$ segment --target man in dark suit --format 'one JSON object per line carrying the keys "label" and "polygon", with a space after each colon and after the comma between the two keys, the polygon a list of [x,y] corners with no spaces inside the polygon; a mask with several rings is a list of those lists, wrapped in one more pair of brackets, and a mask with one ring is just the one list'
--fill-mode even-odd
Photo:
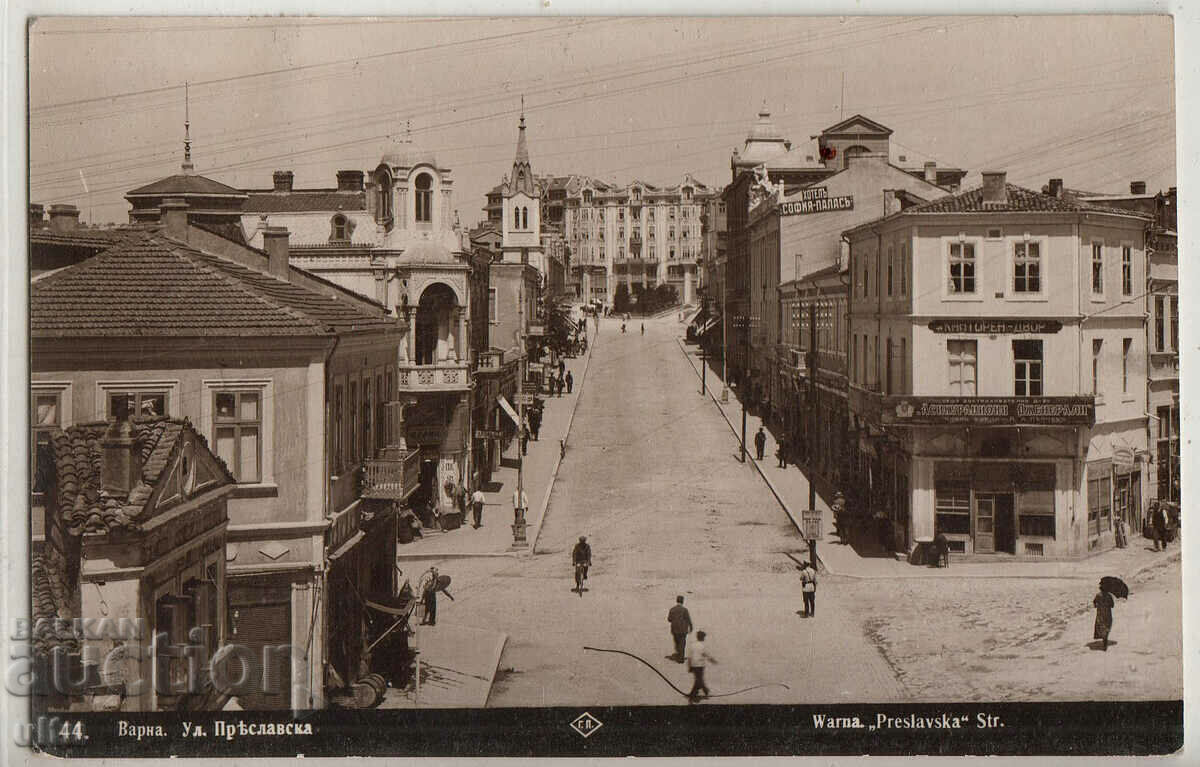
{"label": "man in dark suit", "polygon": [[763,459],[766,441],[766,435],[761,425],[758,431],[755,435],[754,441],[756,452],[756,459],[761,461]]}
{"label": "man in dark suit", "polygon": [[674,644],[674,654],[670,657],[678,663],[683,663],[685,658],[685,642],[693,627],[689,612],[683,605],[685,598],[681,595],[676,598],[676,604],[669,611],[667,616]]}

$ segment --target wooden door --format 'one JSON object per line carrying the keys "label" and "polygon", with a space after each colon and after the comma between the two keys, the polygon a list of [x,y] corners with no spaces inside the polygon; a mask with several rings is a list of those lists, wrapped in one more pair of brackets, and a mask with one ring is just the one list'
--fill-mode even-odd
{"label": "wooden door", "polygon": [[975,505],[974,536],[974,550],[978,553],[993,553],[995,549],[995,521],[996,499],[993,494],[977,494]]}

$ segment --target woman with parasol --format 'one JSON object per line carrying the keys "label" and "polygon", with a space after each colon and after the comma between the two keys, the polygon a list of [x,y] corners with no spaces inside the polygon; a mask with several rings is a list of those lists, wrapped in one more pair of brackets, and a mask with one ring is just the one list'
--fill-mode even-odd
{"label": "woman with parasol", "polygon": [[1123,599],[1128,597],[1128,587],[1118,578],[1111,576],[1106,576],[1100,580],[1098,593],[1093,600],[1093,604],[1096,609],[1096,616],[1094,628],[1094,639],[1101,640],[1101,649],[1106,651],[1113,622],[1114,595]]}

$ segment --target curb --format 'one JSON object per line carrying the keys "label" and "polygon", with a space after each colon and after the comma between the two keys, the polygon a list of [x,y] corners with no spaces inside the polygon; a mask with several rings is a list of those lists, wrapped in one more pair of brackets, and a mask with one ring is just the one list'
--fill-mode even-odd
{"label": "curb", "polygon": [[499,665],[508,637],[506,633],[501,633],[494,652],[494,656],[488,680],[487,693],[482,701],[481,708],[486,708],[490,698],[490,694],[495,682],[495,678],[499,670]]}
{"label": "curb", "polygon": [[439,559],[444,560],[466,558],[486,558],[513,557],[517,556],[517,552],[484,552],[466,553],[462,552],[456,553],[452,552],[442,553],[431,552],[427,553],[396,554],[397,561],[404,560],[410,561],[417,560]]}
{"label": "curb", "polygon": [[[544,524],[550,499],[561,465],[565,451],[560,449],[559,457],[556,461],[541,504],[541,511],[526,557],[535,556],[537,543]],[[580,377],[576,399],[569,417],[567,426],[562,438],[564,446],[572,430],[574,418],[580,402],[584,388],[598,333],[598,329],[593,335],[593,341],[589,343],[585,366]]]}

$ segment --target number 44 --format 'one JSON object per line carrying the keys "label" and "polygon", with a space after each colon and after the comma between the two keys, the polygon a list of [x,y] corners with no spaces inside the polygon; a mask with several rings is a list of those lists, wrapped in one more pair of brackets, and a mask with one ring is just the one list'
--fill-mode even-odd
{"label": "number 44", "polygon": [[73,727],[69,721],[64,721],[58,734],[60,738],[66,740],[70,739],[83,740],[83,729],[81,721],[75,722]]}

